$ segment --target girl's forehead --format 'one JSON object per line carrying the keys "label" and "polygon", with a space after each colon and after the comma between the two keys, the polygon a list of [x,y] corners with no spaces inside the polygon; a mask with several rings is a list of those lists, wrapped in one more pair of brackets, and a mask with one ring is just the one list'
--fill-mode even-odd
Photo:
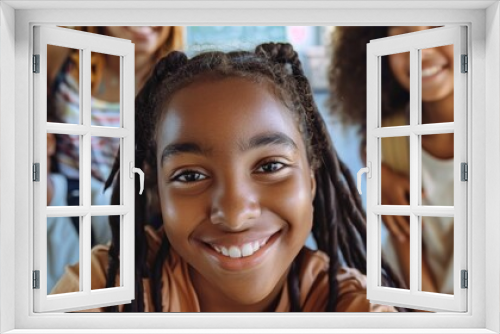
{"label": "girl's forehead", "polygon": [[229,140],[248,135],[257,131],[277,131],[285,133],[299,133],[292,113],[272,91],[268,83],[255,82],[244,78],[227,78],[216,80],[206,80],[188,86],[176,92],[164,110],[164,115],[158,126],[158,135],[157,140],[161,142],[169,142],[190,137],[203,138],[210,140],[222,139]]}

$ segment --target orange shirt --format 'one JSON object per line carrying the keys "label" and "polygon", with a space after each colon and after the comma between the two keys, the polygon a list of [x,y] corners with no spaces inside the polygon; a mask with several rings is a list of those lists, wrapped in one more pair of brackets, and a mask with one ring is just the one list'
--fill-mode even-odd
{"label": "orange shirt", "polygon": [[[191,281],[188,269],[188,265],[177,253],[170,249],[170,258],[164,263],[162,275],[162,298],[163,312],[200,312],[198,298]],[[300,270],[300,303],[304,312],[322,312],[326,309],[329,288],[328,283],[328,272],[329,258],[322,252],[305,249],[303,264]],[[352,268],[343,267],[338,271],[337,278],[339,285],[337,312],[396,312],[392,306],[372,304],[366,299],[366,277],[357,270]],[[92,249],[91,269],[92,276],[91,289],[97,289],[105,288],[108,263],[108,247],[100,245]],[[79,265],[75,265],[67,267],[65,274],[57,284],[51,293],[74,292],[79,290]],[[151,229],[146,229],[149,248],[148,260],[150,264],[160,245],[161,240],[157,233]],[[275,312],[286,312],[290,310],[290,304],[287,283],[286,280]],[[151,297],[149,279],[143,279],[144,293],[144,312],[155,312]],[[103,308],[85,310],[85,312],[101,312]]]}

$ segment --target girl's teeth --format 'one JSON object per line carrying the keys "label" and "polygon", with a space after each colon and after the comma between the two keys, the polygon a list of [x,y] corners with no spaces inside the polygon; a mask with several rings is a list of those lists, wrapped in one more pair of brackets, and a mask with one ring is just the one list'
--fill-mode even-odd
{"label": "girl's teeth", "polygon": [[259,242],[255,241],[257,242],[255,242],[252,244],[253,252],[255,252],[260,249],[260,245]]}
{"label": "girl's teeth", "polygon": [[432,68],[423,69],[421,73],[422,77],[426,77],[434,75],[440,71],[441,69],[441,67],[430,67]]}
{"label": "girl's teeth", "polygon": [[211,245],[213,249],[225,256],[233,258],[237,258],[250,256],[259,250],[263,246],[268,242],[268,238],[262,241],[257,241],[245,244],[241,248],[237,246],[230,246],[229,249],[223,246]]}
{"label": "girl's teeth", "polygon": [[240,249],[239,248],[235,246],[231,246],[229,249],[229,256],[232,258],[237,258],[241,257],[242,253]]}
{"label": "girl's teeth", "polygon": [[253,247],[251,243],[248,243],[244,245],[241,250],[241,254],[243,257],[252,255],[254,252]]}

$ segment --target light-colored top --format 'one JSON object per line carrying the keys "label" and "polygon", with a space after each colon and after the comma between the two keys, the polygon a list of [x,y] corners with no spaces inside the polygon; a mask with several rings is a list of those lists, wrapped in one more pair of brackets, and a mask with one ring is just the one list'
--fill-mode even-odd
{"label": "light-colored top", "polygon": [[[422,237],[425,248],[425,257],[439,292],[453,294],[453,231],[453,217],[423,217],[423,224]],[[425,191],[425,196],[422,200],[423,205],[453,206],[454,189],[453,158],[444,160],[436,158],[422,149],[421,153],[422,161],[422,186]],[[392,137],[383,139],[382,150],[382,161],[393,170],[404,175],[409,175],[409,142],[408,137]],[[391,238],[387,238],[383,246],[383,251],[385,259],[398,274],[403,277]],[[383,126],[400,126],[408,124],[404,113],[400,113],[383,120]]]}
{"label": "light-colored top", "polygon": [[[200,308],[197,294],[192,284],[189,273],[189,265],[171,248],[169,260],[165,261],[162,273],[162,298],[163,312],[199,312]],[[303,264],[300,270],[300,303],[304,312],[321,312],[325,311],[328,295],[328,269],[329,263],[328,258],[323,252],[310,250],[305,247]],[[339,285],[337,312],[396,312],[392,306],[387,306],[372,304],[366,299],[366,277],[357,270],[343,267],[338,271],[337,278]],[[108,246],[96,246],[92,252],[92,289],[104,288],[108,261]],[[66,274],[58,284],[55,289],[57,293],[78,291],[78,264],[67,268]],[[152,262],[161,242],[160,235],[151,229],[146,229],[148,238],[149,251],[148,256],[148,263]],[[287,283],[284,283],[275,312],[286,312],[290,310],[290,302],[288,292]],[[151,296],[149,279],[143,279],[145,312],[155,312]],[[102,308],[85,310],[85,312],[101,312]],[[116,282],[120,282],[118,276]],[[120,305],[119,310],[124,308]]]}
{"label": "light-colored top", "polygon": [[[422,234],[423,242],[426,248],[426,258],[436,282],[438,291],[444,293],[453,294],[453,259],[454,221],[453,217],[423,217],[423,223]],[[425,190],[425,196],[422,200],[422,205],[454,206],[454,159],[448,159],[444,160],[435,158],[424,150],[422,150],[422,185]]]}

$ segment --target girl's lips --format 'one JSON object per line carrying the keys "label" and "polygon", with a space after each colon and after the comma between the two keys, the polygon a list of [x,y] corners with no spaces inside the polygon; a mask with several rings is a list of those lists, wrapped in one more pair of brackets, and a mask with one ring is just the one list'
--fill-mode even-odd
{"label": "girl's lips", "polygon": [[209,256],[209,258],[213,259],[221,268],[227,271],[234,272],[240,272],[245,270],[250,269],[258,265],[263,262],[270,251],[272,250],[273,246],[281,235],[281,231],[278,231],[271,236],[264,245],[251,255],[242,257],[230,257],[216,251],[213,246],[203,242],[198,242],[204,252],[206,252]]}

